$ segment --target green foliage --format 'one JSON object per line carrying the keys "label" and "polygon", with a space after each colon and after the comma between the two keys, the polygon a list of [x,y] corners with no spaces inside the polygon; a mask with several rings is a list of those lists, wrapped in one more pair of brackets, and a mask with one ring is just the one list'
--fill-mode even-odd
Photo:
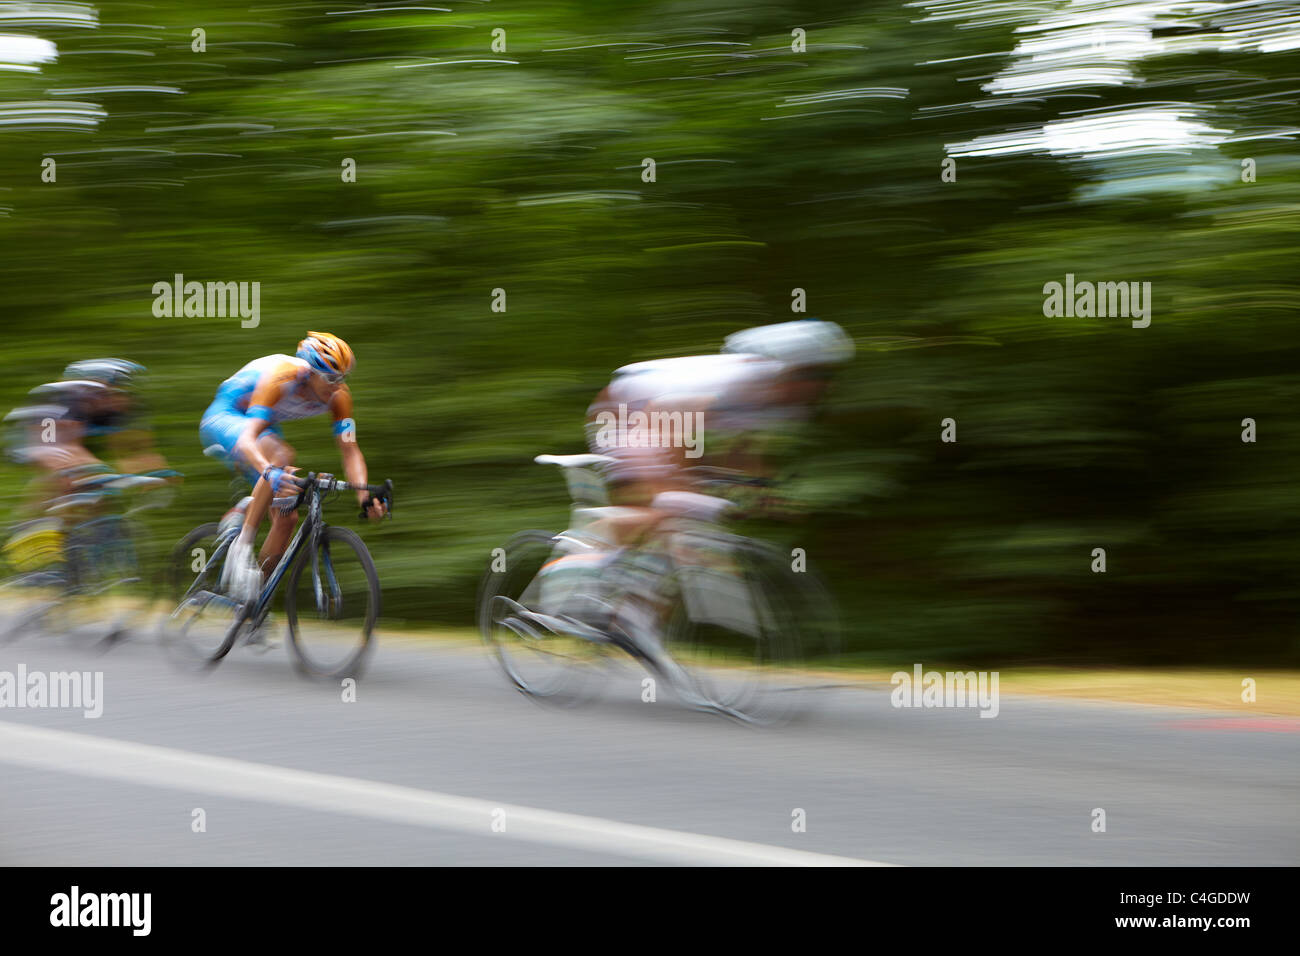
{"label": "green foliage", "polygon": [[[308,328],[333,330],[353,343],[359,440],[375,478],[393,477],[399,494],[395,521],[365,532],[380,567],[389,619],[466,623],[488,551],[521,527],[561,528],[567,517],[563,482],[531,456],[582,449],[581,415],[612,369],[637,359],[714,350],[729,331],[790,317],[791,288],[807,289],[810,314],[842,323],[861,347],[793,468],[802,519],[760,531],[804,548],[841,597],[852,650],[894,658],[1295,662],[1300,587],[1295,305],[1298,158],[1289,137],[1226,144],[1195,163],[1207,178],[1165,190],[1130,190],[1149,169],[1041,155],[959,159],[957,183],[939,181],[948,145],[1081,110],[1158,100],[1215,103],[1234,129],[1285,127],[1294,56],[1195,51],[1143,61],[1145,87],[1103,87],[998,110],[937,108],[987,97],[969,77],[998,70],[1017,40],[1010,22],[964,30],[904,5],[871,3],[561,2],[534,0],[331,16],[318,7],[104,3],[98,29],[46,28],[61,57],[38,73],[0,72],[0,101],[100,102],[108,116],[92,130],[0,128],[0,268],[6,331],[0,398],[10,407],[73,358],[118,353],[149,365],[146,391],[160,448],[188,476],[178,505],[157,530],[169,540],[219,513],[231,493],[220,465],[200,455],[198,420],[220,381],[256,355],[290,350]],[[1152,282],[1155,307],[1148,330],[1119,319],[1044,318],[1042,285],[1065,276]],[[245,330],[234,318],[154,318],[152,285],[179,272],[189,279],[261,282],[261,325]],[[328,426],[313,420],[286,427],[306,468],[337,468]],[[907,92],[815,102],[812,94],[887,88]],[[4,486],[15,503],[26,476],[6,465]],[[1258,159],[1258,182],[1240,182],[1240,157]],[[1107,548],[1108,573],[1090,573],[1092,547]],[[958,443],[939,442],[941,419],[957,420]],[[808,30],[808,52],[791,52],[791,28]],[[1258,421],[1258,443],[1240,441],[1242,418]],[[40,182],[40,161],[57,159],[57,183]],[[191,52],[191,29],[207,30],[207,52]],[[180,93],[74,91],[169,86]],[[357,182],[340,181],[343,158],[357,160]],[[490,311],[494,288],[507,290],[508,312]],[[507,52],[490,51],[494,27],[507,30]],[[657,182],[642,182],[643,158],[657,160]],[[1259,97],[1229,101],[1234,80]]]}

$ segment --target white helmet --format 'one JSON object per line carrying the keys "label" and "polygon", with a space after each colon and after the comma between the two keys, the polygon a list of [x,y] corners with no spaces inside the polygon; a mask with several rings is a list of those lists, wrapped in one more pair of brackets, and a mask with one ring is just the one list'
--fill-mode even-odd
{"label": "white helmet", "polygon": [[855,350],[854,344],[840,326],[833,322],[808,319],[751,328],[727,336],[722,349],[723,353],[742,353],[763,356],[791,366],[809,366],[839,364],[851,360]]}

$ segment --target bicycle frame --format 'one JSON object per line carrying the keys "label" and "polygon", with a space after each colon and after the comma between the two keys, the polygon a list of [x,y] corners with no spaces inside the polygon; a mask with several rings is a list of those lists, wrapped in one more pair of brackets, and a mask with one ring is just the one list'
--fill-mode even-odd
{"label": "bicycle frame", "polygon": [[[682,598],[695,619],[701,622],[718,621],[741,625],[744,630],[756,633],[764,616],[762,595],[751,593],[749,583],[737,571],[742,550],[762,546],[726,530],[719,520],[683,515],[666,516],[637,543],[624,546],[604,572],[607,578],[619,582],[613,600],[621,600],[628,595],[627,580],[647,574],[644,557],[657,557],[667,562],[667,567],[655,577],[656,600],[672,596],[663,587],[670,581],[683,588]],[[590,468],[608,459],[594,455],[557,456],[543,455],[534,459],[539,463],[560,465],[573,500],[570,527],[556,537],[557,542],[565,540],[586,544],[585,530],[609,507],[601,477]],[[700,575],[711,573],[721,575],[733,586],[730,595],[719,598],[699,589]],[[698,469],[701,480],[723,485],[744,484],[714,469]],[[679,558],[683,546],[688,550],[702,550],[713,554],[704,564],[682,564]],[[591,628],[572,629],[573,635],[593,639]]]}
{"label": "bicycle frame", "polygon": [[[55,500],[46,513],[81,515],[81,519],[62,532],[64,570],[56,577],[69,596],[93,597],[120,585],[137,583],[140,579],[137,553],[134,544],[136,526],[132,516],[166,503],[137,504],[115,513],[106,508],[108,503],[119,500],[117,484],[138,485],[161,481],[147,476],[109,475],[100,482],[82,491],[76,491]],[[43,570],[17,576],[14,581],[48,578],[51,573]]]}
{"label": "bicycle frame", "polygon": [[[323,519],[321,496],[322,490],[314,481],[306,491],[308,510],[306,518],[296,530],[284,554],[269,577],[252,609],[243,617],[259,625],[269,612],[271,603],[282,579],[299,555],[307,541],[308,535],[313,549],[313,589],[319,609],[322,594],[316,556],[320,552],[316,546],[320,536],[327,526]],[[338,592],[337,582],[333,578],[333,571],[331,566],[329,570],[333,591]]]}
{"label": "bicycle frame", "polygon": [[[68,531],[70,592],[85,596],[91,596],[105,592],[119,585],[139,582],[138,559],[130,533],[114,533],[117,528],[130,528],[129,519],[123,515],[107,515],[83,522]],[[87,568],[128,572],[123,576],[107,580],[96,581],[94,575],[87,572]]]}
{"label": "bicycle frame", "polygon": [[[800,662],[809,635],[834,641],[837,629],[818,625],[822,592],[814,579],[787,581],[788,558],[774,545],[727,530],[723,520],[733,509],[717,495],[679,494],[657,503],[658,520],[626,524],[636,538],[620,533],[621,544],[591,533],[591,525],[609,516],[617,522],[628,509],[595,503],[608,496],[593,494],[583,469],[609,460],[597,455],[541,456],[536,462],[563,466],[572,493],[576,484],[583,497],[573,494],[573,522],[565,532],[522,531],[506,545],[530,556],[516,565],[523,575],[491,564],[479,588],[479,628],[511,682],[521,691],[536,698],[564,697],[585,677],[565,677],[600,656],[570,652],[564,643],[552,655],[544,642],[552,635],[620,649],[667,682],[690,708],[718,713],[746,723],[775,723],[789,717],[795,697],[784,692],[803,688],[799,680],[785,687],[786,671]],[[570,574],[560,567],[565,557],[586,551],[614,551],[609,560],[574,561]],[[546,568],[558,575],[552,595],[546,594]],[[538,660],[545,671],[537,681],[527,673]],[[727,474],[725,484],[759,483]],[[696,472],[703,481],[714,481],[714,474]],[[541,569],[531,562],[542,551]]]}
{"label": "bicycle frame", "polygon": [[[253,606],[240,616],[240,623],[248,619],[260,624],[269,612],[271,602],[281,581],[302,550],[308,533],[312,534],[313,543],[326,526],[321,516],[320,488],[314,485],[307,490],[308,506],[308,517],[298,526],[288,547],[260,592]],[[220,537],[216,547],[181,599],[182,606],[193,596],[199,583],[212,570],[224,562],[235,539],[239,533],[238,528],[233,528]],[[319,603],[319,580],[314,568],[314,583],[318,592],[318,607]]]}
{"label": "bicycle frame", "polygon": [[[326,524],[323,513],[325,505],[341,491],[365,492],[361,517],[372,515],[374,502],[383,502],[386,516],[391,514],[393,495],[391,479],[381,484],[354,484],[327,474],[310,473],[295,477],[296,496],[276,499],[272,506],[284,511],[307,512],[268,576],[246,603],[227,593],[213,576],[224,567],[222,574],[235,569],[226,567],[243,522],[223,520],[213,542],[211,525],[202,525],[184,539],[194,543],[212,541],[212,554],[206,558],[170,616],[173,621],[188,613],[192,618],[173,630],[179,639],[210,606],[221,614],[220,620],[209,619],[224,634],[219,647],[201,651],[209,666],[222,659],[241,640],[256,644],[276,594],[288,577],[292,590],[285,595],[285,609],[289,625],[289,643],[299,667],[314,676],[332,676],[332,671],[321,672],[321,664],[299,646],[297,622],[311,600],[300,600],[299,581],[307,563],[303,548],[311,548],[311,586],[318,616],[337,621],[343,602],[343,588],[336,575],[330,542],[340,540],[360,555],[369,597],[360,650],[346,663],[348,668],[356,666],[370,643],[380,593],[377,575],[366,548],[355,533]],[[181,567],[185,556],[181,553],[177,567]],[[191,554],[202,555],[197,548]]]}

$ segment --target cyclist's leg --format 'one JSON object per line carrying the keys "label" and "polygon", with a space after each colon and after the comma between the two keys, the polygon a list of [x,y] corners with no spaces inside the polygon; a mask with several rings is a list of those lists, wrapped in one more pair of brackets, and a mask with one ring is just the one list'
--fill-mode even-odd
{"label": "cyclist's leg", "polygon": [[[79,520],[66,515],[50,515],[45,511],[52,501],[75,490],[75,482],[91,471],[107,468],[78,442],[61,442],[37,445],[27,448],[18,460],[33,467],[37,473],[24,490],[24,497],[18,512],[26,519],[17,527],[4,547],[11,554],[11,560],[20,560],[36,569],[63,561],[67,527]],[[14,556],[26,555],[20,559]]]}
{"label": "cyclist's leg", "polygon": [[25,460],[37,467],[39,474],[28,488],[33,497],[29,506],[38,511],[53,498],[73,492],[75,479],[83,476],[92,470],[107,467],[78,442],[60,442],[28,449]]}
{"label": "cyclist's leg", "polygon": [[682,700],[691,708],[709,708],[712,702],[700,692],[691,676],[672,655],[667,647],[666,630],[671,610],[670,597],[664,586],[673,569],[664,543],[658,535],[651,535],[634,548],[623,549],[610,567],[618,578],[610,613],[610,625],[624,636],[658,673],[668,681]]}
{"label": "cyclist's leg", "polygon": [[[208,410],[200,426],[200,439],[208,453],[217,448],[228,466],[245,477],[253,487],[251,499],[244,509],[240,534],[232,545],[223,570],[222,584],[231,594],[250,601],[260,586],[260,570],[253,557],[253,546],[257,531],[268,511],[273,493],[269,483],[236,453],[237,442],[247,424],[247,418],[240,412],[214,406]],[[261,449],[273,462],[284,453],[271,442],[283,442],[283,437],[274,426],[260,435]]]}
{"label": "cyclist's leg", "polygon": [[[235,546],[251,552],[258,530],[271,508],[274,491],[268,481],[241,463],[240,468],[253,486],[252,497],[244,513],[243,526]],[[281,468],[293,463],[294,451],[277,431],[267,430],[258,437],[259,451],[276,466]],[[272,529],[261,551],[261,557],[266,558],[268,554],[282,553],[296,519],[296,513],[290,516],[276,510],[272,516]]]}
{"label": "cyclist's leg", "polygon": [[618,448],[609,456],[616,459],[607,466],[604,475],[610,502],[617,507],[607,509],[604,516],[596,520],[587,530],[589,534],[620,547],[635,545],[649,533],[664,515],[651,506],[658,493],[673,487],[673,473],[664,467],[660,449]]}
{"label": "cyclist's leg", "polygon": [[[270,509],[272,493],[268,483],[261,479],[259,485],[264,486],[262,494],[262,509],[271,511],[271,528],[259,552],[258,559],[264,575],[269,575],[283,555],[298,520],[298,513],[286,511],[278,508]],[[260,450],[276,467],[285,468],[293,464],[296,457],[295,450],[280,435],[265,431],[259,439]],[[246,527],[252,515],[245,515]],[[254,505],[259,501],[255,490]]]}
{"label": "cyclist's leg", "polygon": [[21,520],[12,530],[2,548],[9,560],[10,565],[25,572],[42,572],[64,561],[65,523],[64,517],[47,514],[46,510],[51,501],[70,489],[70,477],[61,467],[68,458],[47,445],[39,452],[16,459],[33,467],[37,473],[26,486],[18,511]]}

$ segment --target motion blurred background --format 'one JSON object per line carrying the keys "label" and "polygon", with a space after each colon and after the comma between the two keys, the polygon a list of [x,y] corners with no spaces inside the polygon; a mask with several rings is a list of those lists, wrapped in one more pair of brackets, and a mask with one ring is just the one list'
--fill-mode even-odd
{"label": "motion blurred background", "polygon": [[[839,321],[860,346],[807,442],[786,464],[799,517],[754,531],[806,552],[840,597],[852,656],[971,661],[1296,664],[1300,605],[1300,327],[1296,323],[1300,10],[1294,3],[996,2],[643,2],[217,3],[0,3],[0,275],[4,322],[0,402],[8,409],[74,359],[116,354],[148,365],[144,394],[162,451],[187,477],[179,500],[155,528],[164,542],[219,514],[234,493],[222,465],[201,455],[197,425],[219,382],[254,356],[291,351],[308,328],[335,331],[355,347],[358,435],[374,478],[396,481],[396,520],[365,532],[380,569],[389,624],[469,624],[477,580],[491,549],[521,527],[562,528],[568,503],[561,478],[531,456],[582,450],[582,413],[613,368],[642,359],[714,350],[732,330],[791,318],[791,289],[805,289],[809,316]],[[1069,273],[1081,280],[1152,282],[1152,325],[1135,330],[1125,318],[1045,318],[1043,285]],[[261,324],[245,330],[236,318],[154,318],[152,286],[179,273],[188,280],[261,282]],[[337,468],[329,428],[311,420],[285,429],[307,469]],[[13,506],[27,476],[6,463],[0,485]],[[941,419],[956,419],[958,442],[940,442]],[[1107,573],[1090,572],[1094,547],[1107,549]],[[1241,441],[1243,418],[1257,421],[1258,442]],[[57,181],[41,181],[43,159],[57,161]],[[341,181],[344,158],[356,160],[356,182]],[[490,309],[496,288],[507,291],[507,312]],[[655,182],[642,181],[642,159],[656,160]],[[941,181],[943,159],[955,159],[956,181]]]}

